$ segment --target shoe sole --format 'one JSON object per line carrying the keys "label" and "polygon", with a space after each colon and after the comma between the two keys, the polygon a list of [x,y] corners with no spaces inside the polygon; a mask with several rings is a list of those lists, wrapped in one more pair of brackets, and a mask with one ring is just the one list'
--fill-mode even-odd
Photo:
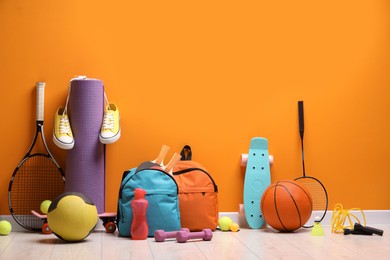
{"label": "shoe sole", "polygon": [[59,147],[63,149],[68,150],[72,149],[74,146],[74,141],[71,143],[70,144],[64,143],[57,139],[55,135],[53,133],[53,142]]}
{"label": "shoe sole", "polygon": [[103,138],[99,133],[99,139],[101,143],[106,144],[111,144],[115,142],[120,138],[121,134],[121,130],[119,130],[117,134],[114,136],[110,138]]}

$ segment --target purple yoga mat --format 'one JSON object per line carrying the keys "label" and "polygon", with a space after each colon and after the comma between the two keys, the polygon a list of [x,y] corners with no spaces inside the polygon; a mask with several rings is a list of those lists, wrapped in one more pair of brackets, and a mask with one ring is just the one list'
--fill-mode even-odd
{"label": "purple yoga mat", "polygon": [[105,212],[105,146],[99,142],[99,135],[103,117],[104,103],[104,88],[102,80],[90,79],[78,79],[71,81],[68,108],[68,113],[73,134],[75,141],[74,147],[67,151],[66,167],[65,176],[66,174],[65,192],[80,192],[88,196],[95,204],[99,213]]}

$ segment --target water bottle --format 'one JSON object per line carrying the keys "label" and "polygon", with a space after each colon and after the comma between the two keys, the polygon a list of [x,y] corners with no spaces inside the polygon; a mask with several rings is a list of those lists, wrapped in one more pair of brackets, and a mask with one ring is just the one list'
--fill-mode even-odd
{"label": "water bottle", "polygon": [[148,205],[148,201],[145,198],[146,191],[142,189],[138,188],[137,187],[134,191],[134,198],[131,203],[131,205],[133,213],[133,218],[131,226],[131,236],[133,240],[144,240],[147,238],[148,234],[148,226],[146,216],[147,209]]}

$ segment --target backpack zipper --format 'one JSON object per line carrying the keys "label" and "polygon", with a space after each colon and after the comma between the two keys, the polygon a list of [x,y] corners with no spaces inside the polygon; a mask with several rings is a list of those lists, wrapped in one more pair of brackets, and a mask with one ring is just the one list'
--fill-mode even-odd
{"label": "backpack zipper", "polygon": [[194,168],[189,168],[182,170],[174,172],[173,171],[173,175],[179,175],[183,174],[196,170],[200,171],[204,173],[209,177],[213,184],[214,188],[214,192],[218,192],[218,188],[215,182],[210,174],[206,171],[200,168],[192,167]]}
{"label": "backpack zipper", "polygon": [[176,181],[173,176],[169,174],[162,170],[158,169],[144,169],[142,170],[137,172],[137,171],[128,178],[126,182],[121,185],[119,193],[119,198],[122,198],[123,189],[126,185],[132,178],[134,176],[137,174],[146,170],[153,170],[161,172],[165,174],[171,178],[174,182],[176,186],[176,190],[177,190],[176,194],[179,194],[178,186]]}

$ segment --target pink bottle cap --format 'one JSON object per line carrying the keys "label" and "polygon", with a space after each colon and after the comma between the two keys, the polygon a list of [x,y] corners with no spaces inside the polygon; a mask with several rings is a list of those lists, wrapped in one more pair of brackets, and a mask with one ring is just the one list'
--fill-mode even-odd
{"label": "pink bottle cap", "polygon": [[135,200],[136,199],[141,199],[145,197],[146,192],[145,190],[140,188],[136,188],[134,191]]}

